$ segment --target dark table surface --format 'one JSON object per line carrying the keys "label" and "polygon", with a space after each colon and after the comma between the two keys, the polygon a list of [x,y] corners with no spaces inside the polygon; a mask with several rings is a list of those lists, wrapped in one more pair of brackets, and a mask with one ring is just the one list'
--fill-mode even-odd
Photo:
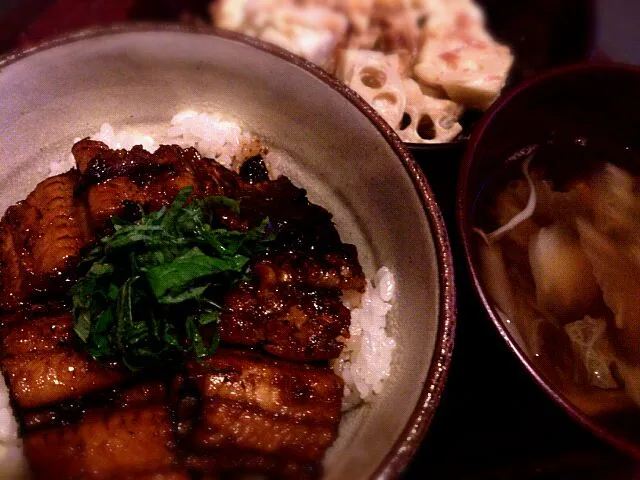
{"label": "dark table surface", "polygon": [[[538,387],[500,337],[486,316],[472,288],[457,233],[454,210],[457,176],[464,143],[448,148],[415,151],[414,155],[426,174],[444,214],[453,246],[458,304],[458,324],[453,358],[445,390],[430,430],[406,473],[405,478],[533,479],[544,478],[623,479],[640,477],[640,465],[621,454],[577,424]],[[628,62],[640,61],[640,39],[637,34],[640,0],[484,0],[492,28],[515,48],[519,60],[515,81],[549,67],[597,56],[619,57]],[[205,15],[204,0],[0,0],[0,53],[14,47],[26,45],[65,31],[90,25],[133,19],[185,20],[184,10],[190,20]]]}

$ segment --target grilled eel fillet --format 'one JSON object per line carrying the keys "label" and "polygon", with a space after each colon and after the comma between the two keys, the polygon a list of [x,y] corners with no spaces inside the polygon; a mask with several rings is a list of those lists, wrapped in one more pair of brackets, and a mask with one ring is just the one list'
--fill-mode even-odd
{"label": "grilled eel fillet", "polygon": [[336,438],[339,424],[343,382],[328,367],[279,360],[254,351],[224,348],[202,361],[189,360],[183,370],[168,378],[137,378],[116,368],[101,365],[78,354],[71,331],[72,323],[68,312],[48,315],[10,315],[3,317],[0,329],[1,367],[8,380],[13,403],[17,408],[23,431],[25,453],[35,479],[95,479],[146,478],[173,480],[191,478],[219,478],[229,474],[248,473],[265,475],[271,478],[316,479],[321,473],[320,462],[324,453]]}
{"label": "grilled eel fillet", "polygon": [[186,391],[192,390],[184,396],[182,402],[188,406],[180,410],[188,413],[180,421],[181,441],[188,452],[185,461],[188,468],[201,472],[222,474],[240,469],[252,473],[262,473],[278,478],[316,478],[320,471],[319,464],[326,450],[335,440],[341,415],[342,380],[325,368],[304,364],[296,364],[267,357],[261,354],[235,349],[222,349],[202,362],[188,361],[186,375]]}
{"label": "grilled eel fillet", "polygon": [[132,215],[140,211],[132,204],[141,205],[148,213],[171,202],[181,188],[192,185],[194,196],[224,195],[241,200],[242,208],[240,215],[221,205],[215,213],[215,224],[234,230],[246,230],[258,224],[267,216],[276,239],[266,255],[253,259],[254,280],[238,286],[228,294],[220,333],[223,342],[251,346],[256,345],[279,357],[297,361],[327,360],[339,356],[342,346],[340,339],[348,336],[349,312],[341,303],[340,296],[343,290],[364,291],[365,281],[354,246],[342,243],[329,214],[326,210],[309,202],[305,191],[296,187],[285,177],[269,180],[261,157],[253,157],[244,164],[239,174],[226,169],[213,160],[201,158],[195,149],[164,145],[152,155],[138,146],[129,151],[109,149],[104,143],[84,139],[72,148],[78,168],[41,182],[25,200],[10,208],[0,222],[0,309],[14,311],[65,293],[71,284],[81,253],[107,230],[110,217]]}
{"label": "grilled eel fillet", "polygon": [[[348,335],[349,313],[339,300],[342,290],[364,290],[364,279],[354,246],[342,244],[328,212],[308,202],[305,193],[284,177],[271,181],[259,156],[246,161],[239,176],[210,160],[201,158],[195,150],[166,145],[153,155],[136,146],[131,152],[110,150],[102,143],[83,140],[72,148],[79,168],[41,182],[26,200],[10,208],[0,223],[0,308],[8,313],[0,318],[0,363],[22,426],[26,456],[36,479],[213,479],[245,473],[266,475],[271,478],[317,478],[321,471],[320,460],[337,435],[343,383],[326,365],[297,363],[335,358],[341,351],[340,337]],[[241,231],[252,227],[268,216],[277,239],[267,255],[252,260],[253,280],[241,283],[227,293],[220,328],[222,343],[261,348],[280,359],[251,350],[224,347],[202,362],[190,361],[178,373],[151,372],[144,379],[114,365],[101,365],[89,358],[77,344],[71,316],[63,307],[49,308],[51,302],[64,300],[81,253],[108,229],[108,220],[112,215],[128,216],[132,202],[151,212],[171,202],[179,190],[191,185],[195,196],[226,195],[243,201],[240,215],[220,207],[215,216],[220,226]]]}

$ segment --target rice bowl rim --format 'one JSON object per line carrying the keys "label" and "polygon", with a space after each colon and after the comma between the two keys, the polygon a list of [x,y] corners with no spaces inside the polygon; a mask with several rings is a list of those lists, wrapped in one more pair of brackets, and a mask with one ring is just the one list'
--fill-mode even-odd
{"label": "rice bowl rim", "polygon": [[244,44],[285,61],[311,74],[350,102],[374,125],[395,154],[409,176],[420,199],[423,211],[428,221],[435,246],[439,285],[439,301],[438,324],[432,361],[417,403],[402,432],[389,451],[379,464],[371,478],[397,478],[406,468],[428,430],[443,391],[452,356],[456,322],[456,300],[453,259],[444,219],[425,176],[407,148],[390,125],[356,92],[314,64],[277,46],[238,33],[215,28],[155,22],[134,22],[92,27],[64,34],[21,49],[15,49],[0,57],[0,71],[26,57],[61,46],[93,38],[128,33],[181,33],[212,36]]}
{"label": "rice bowl rim", "polygon": [[633,75],[640,81],[640,66],[606,61],[594,61],[565,66],[552,69],[529,79],[500,97],[487,111],[475,128],[468,143],[461,163],[456,195],[456,206],[457,226],[462,242],[467,266],[475,292],[490,320],[508,346],[542,390],[573,419],[587,429],[613,446],[637,459],[640,459],[640,446],[615,434],[594,417],[584,413],[566,397],[544,371],[533,363],[528,354],[518,343],[501,318],[484,286],[473,245],[472,220],[473,203],[478,193],[469,191],[471,167],[476,163],[476,154],[487,130],[493,126],[495,118],[507,107],[518,101],[520,97],[541,86],[553,85],[554,81],[571,75],[578,76],[597,71],[616,75],[621,73]]}

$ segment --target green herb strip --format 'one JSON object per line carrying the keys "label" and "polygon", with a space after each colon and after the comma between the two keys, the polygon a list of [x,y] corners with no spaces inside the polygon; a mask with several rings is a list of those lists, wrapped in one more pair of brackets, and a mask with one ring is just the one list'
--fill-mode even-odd
{"label": "green herb strip", "polygon": [[266,232],[268,219],[246,233],[211,227],[215,208],[223,207],[235,213],[240,211],[239,201],[225,197],[213,197],[187,202],[192,191],[191,187],[182,189],[170,206],[144,216],[135,223],[113,217],[114,232],[100,241],[80,265],[87,272],[71,290],[75,332],[92,357],[99,360],[117,360],[134,370],[180,360],[187,352],[200,358],[215,352],[219,342],[217,327],[223,294],[246,274],[250,258],[265,252],[273,236]]}

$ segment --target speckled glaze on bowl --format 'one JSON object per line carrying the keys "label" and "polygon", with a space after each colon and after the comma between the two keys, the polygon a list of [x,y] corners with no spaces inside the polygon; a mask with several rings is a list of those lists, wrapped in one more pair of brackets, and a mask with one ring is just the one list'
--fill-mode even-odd
{"label": "speckled glaze on bowl", "polygon": [[286,170],[294,182],[306,188],[312,200],[331,210],[343,240],[357,244],[367,276],[372,276],[378,266],[387,265],[396,275],[399,289],[390,328],[398,343],[391,375],[384,390],[371,405],[350,413],[343,421],[339,438],[326,457],[326,479],[396,478],[405,467],[427,430],[441,394],[453,346],[455,303],[452,260],[445,227],[427,181],[395,133],[357,95],[314,66],[275,47],[234,34],[167,25],[136,24],[93,29],[72,34],[0,59],[0,96],[3,105],[0,120],[0,209],[25,196],[47,172],[47,163],[68,154],[74,138],[89,135],[107,120],[117,129],[125,127],[160,132],[174,113],[185,108],[224,113],[292,155],[296,162]]}
{"label": "speckled glaze on bowl", "polygon": [[471,137],[461,167],[457,193],[457,216],[468,265],[474,285],[487,312],[500,334],[540,386],[575,419],[599,436],[624,451],[640,459],[640,411],[628,411],[618,416],[595,417],[587,414],[569,398],[576,395],[569,385],[560,383],[552,370],[544,368],[533,357],[512,321],[506,321],[498,313],[483,283],[477,249],[477,237],[473,232],[476,204],[481,191],[494,180],[513,154],[531,146],[544,146],[546,152],[551,152],[557,164],[570,161],[568,155],[582,151],[586,159],[593,152],[599,157],[604,151],[609,156],[603,161],[617,161],[636,167],[640,152],[640,139],[638,133],[640,115],[640,67],[595,63],[570,66],[555,70],[529,80],[499,100],[478,124]]}

